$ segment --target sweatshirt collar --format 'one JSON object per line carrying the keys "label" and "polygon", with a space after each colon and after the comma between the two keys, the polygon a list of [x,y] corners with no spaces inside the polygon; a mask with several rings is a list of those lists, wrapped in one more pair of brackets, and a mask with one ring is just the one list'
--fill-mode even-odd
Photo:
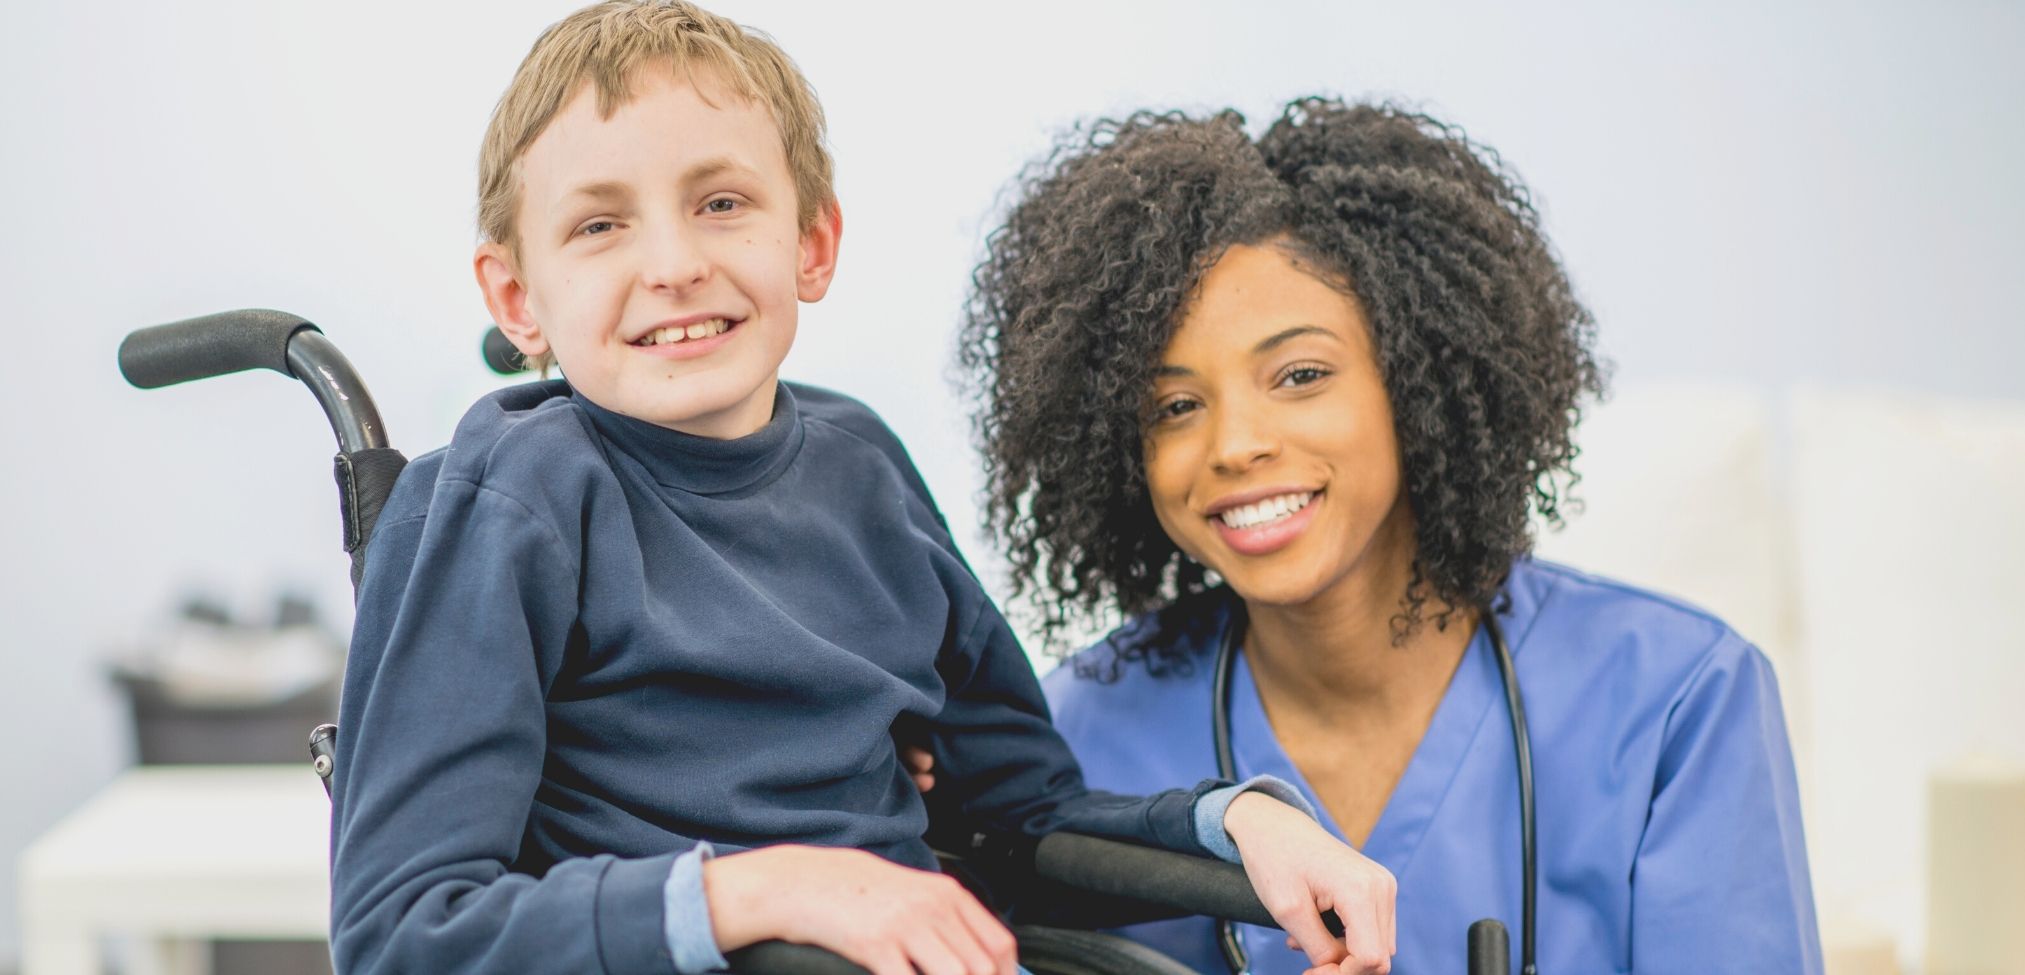
{"label": "sweatshirt collar", "polygon": [[777,478],[795,458],[803,442],[804,433],[795,399],[786,384],[777,384],[772,417],[764,427],[748,436],[726,440],[691,435],[605,409],[575,391],[571,397],[582,406],[601,435],[621,453],[638,463],[654,480],[666,487],[702,495],[724,494],[760,486]]}

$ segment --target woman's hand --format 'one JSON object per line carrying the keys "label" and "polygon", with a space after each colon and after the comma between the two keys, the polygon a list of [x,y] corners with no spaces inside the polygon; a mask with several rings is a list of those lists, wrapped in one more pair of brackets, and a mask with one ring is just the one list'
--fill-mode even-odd
{"label": "woman's hand", "polygon": [[762,940],[782,940],[826,948],[880,975],[1013,975],[1016,970],[1016,944],[1007,929],[956,881],[944,875],[903,867],[858,850],[783,845],[726,855],[703,863],[703,879],[713,930],[720,951],[728,952]]}
{"label": "woman's hand", "polygon": [[[1247,791],[1232,802],[1225,813],[1225,828],[1238,848],[1247,874],[1265,907],[1289,934],[1289,946],[1305,952],[1312,966],[1308,974],[1381,975],[1390,971],[1390,959],[1396,951],[1395,914],[1396,881],[1387,870],[1336,839],[1301,811],[1261,793]],[[1323,910],[1334,910],[1345,929],[1341,939],[1330,934],[1320,916]]]}

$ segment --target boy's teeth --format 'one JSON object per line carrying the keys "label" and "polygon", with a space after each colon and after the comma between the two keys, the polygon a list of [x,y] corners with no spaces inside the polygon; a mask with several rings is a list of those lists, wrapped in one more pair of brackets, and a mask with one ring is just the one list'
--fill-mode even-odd
{"label": "boy's teeth", "polygon": [[714,336],[723,332],[730,326],[723,318],[715,318],[685,327],[665,327],[650,333],[636,344],[646,346],[675,343]]}
{"label": "boy's teeth", "polygon": [[1235,529],[1247,528],[1278,521],[1302,509],[1312,500],[1315,492],[1297,492],[1262,500],[1252,504],[1226,510],[1218,516],[1228,526]]}

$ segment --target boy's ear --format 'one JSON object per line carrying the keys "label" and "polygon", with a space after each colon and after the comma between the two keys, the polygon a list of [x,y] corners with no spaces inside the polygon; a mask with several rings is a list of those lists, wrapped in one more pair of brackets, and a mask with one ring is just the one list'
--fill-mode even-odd
{"label": "boy's ear", "polygon": [[842,231],[842,221],[839,203],[833,198],[821,208],[814,223],[801,234],[797,274],[798,298],[804,302],[818,302],[826,293],[836,269]]}
{"label": "boy's ear", "polygon": [[485,242],[478,247],[474,257],[474,272],[488,310],[502,332],[525,357],[533,357],[547,352],[549,347],[539,325],[527,311],[527,289],[521,280],[512,254],[503,246],[495,242]]}

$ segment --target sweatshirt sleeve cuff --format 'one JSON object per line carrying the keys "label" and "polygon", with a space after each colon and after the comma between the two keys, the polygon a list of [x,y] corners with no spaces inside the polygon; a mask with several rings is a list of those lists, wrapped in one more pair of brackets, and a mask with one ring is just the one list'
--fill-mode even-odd
{"label": "sweatshirt sleeve cuff", "polygon": [[1201,846],[1219,859],[1233,863],[1242,863],[1238,849],[1224,827],[1224,819],[1231,802],[1246,791],[1257,791],[1290,805],[1312,818],[1317,818],[1313,807],[1299,791],[1288,782],[1269,775],[1257,775],[1243,782],[1207,792],[1196,802],[1193,819],[1196,837]]}
{"label": "sweatshirt sleeve cuff", "polygon": [[664,925],[661,892],[675,855],[665,855],[631,860],[604,855],[598,857],[608,862],[598,883],[593,923],[601,970],[606,973],[668,971],[671,963],[662,929]]}
{"label": "sweatshirt sleeve cuff", "polygon": [[675,858],[663,885],[663,932],[677,975],[697,975],[726,968],[728,964],[716,945],[701,872],[703,863],[715,855],[711,844],[704,842]]}

